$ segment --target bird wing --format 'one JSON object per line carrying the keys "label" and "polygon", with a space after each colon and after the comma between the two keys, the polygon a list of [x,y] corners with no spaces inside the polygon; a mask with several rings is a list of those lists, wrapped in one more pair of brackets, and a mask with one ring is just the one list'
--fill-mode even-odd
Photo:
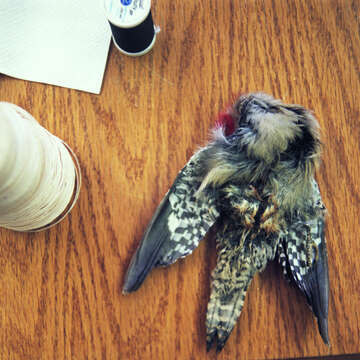
{"label": "bird wing", "polygon": [[291,278],[306,297],[308,303],[317,319],[319,331],[325,343],[329,345],[328,326],[328,310],[329,286],[328,265],[326,244],[324,226],[325,228],[324,213],[325,209],[322,203],[316,182],[314,186],[315,202],[314,217],[306,221],[295,221],[289,226],[287,234],[283,239],[278,249],[280,261],[284,268],[284,272]]}
{"label": "bird wing", "polygon": [[197,193],[202,181],[200,174],[199,159],[201,152],[197,152],[190,160],[187,164],[180,172],[171,188],[161,202],[146,230],[141,242],[132,259],[126,275],[123,291],[127,293],[138,289],[151,269],[157,266],[165,266],[174,263],[176,260],[189,254],[196,248],[209,229],[214,223],[219,215],[218,211],[215,204],[215,198],[205,190],[198,194]]}

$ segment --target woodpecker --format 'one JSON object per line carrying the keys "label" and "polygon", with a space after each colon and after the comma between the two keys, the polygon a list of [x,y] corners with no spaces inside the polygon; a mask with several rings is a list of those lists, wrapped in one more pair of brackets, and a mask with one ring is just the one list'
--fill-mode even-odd
{"label": "woodpecker", "polygon": [[314,176],[320,162],[321,148],[319,125],[312,113],[300,105],[287,104],[264,93],[242,95],[226,112],[221,114],[208,144],[196,152],[180,172],[158,207],[132,259],[125,277],[123,292],[127,293],[137,290],[154,267],[169,265],[191,253],[211,227],[215,227],[218,257],[216,266],[212,274],[211,293],[206,315],[207,351],[216,340],[218,352],[222,350],[241,312],[248,287],[256,273],[264,270],[268,262],[277,258],[283,269],[284,275],[303,292],[317,320],[320,334],[325,343],[329,345],[328,326],[328,304],[329,282],[326,243],[324,232],[326,210],[321,198],[319,188]]}

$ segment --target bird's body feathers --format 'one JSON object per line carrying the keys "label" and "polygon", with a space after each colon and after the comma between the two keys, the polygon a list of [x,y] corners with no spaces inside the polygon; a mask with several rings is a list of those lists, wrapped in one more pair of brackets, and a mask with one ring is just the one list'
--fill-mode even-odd
{"label": "bird's body feathers", "polygon": [[324,341],[328,342],[327,326],[328,282],[326,246],[324,235],[324,208],[314,174],[320,155],[320,145],[317,121],[308,111],[298,105],[287,105],[265,94],[250,94],[239,99],[226,115],[226,123],[232,120],[233,133],[220,126],[215,129],[213,139],[209,144],[195,153],[179,174],[171,188],[157,209],[132,260],[125,280],[124,291],[129,292],[136,290],[154,266],[167,265],[191,253],[212,226],[216,226],[217,234],[218,261],[212,275],[212,287],[206,321],[208,349],[217,339],[217,349],[221,351],[241,312],[248,286],[256,273],[263,270],[269,261],[277,255],[287,277],[293,280],[304,294],[318,319],[319,329]]}

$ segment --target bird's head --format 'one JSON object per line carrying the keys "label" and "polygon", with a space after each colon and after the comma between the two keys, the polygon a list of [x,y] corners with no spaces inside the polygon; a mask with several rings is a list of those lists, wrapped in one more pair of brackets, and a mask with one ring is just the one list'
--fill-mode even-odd
{"label": "bird's head", "polygon": [[270,164],[278,160],[284,160],[292,162],[294,166],[305,165],[309,162],[316,165],[320,156],[320,139],[318,122],[310,112],[304,108],[298,105],[288,105],[266,94],[260,93],[256,93],[240,97],[235,103],[229,113],[234,120],[234,131],[233,136],[239,137],[242,145],[247,151],[250,158],[258,159]]}
{"label": "bird's head", "polygon": [[[255,93],[242,96],[225,112],[220,114],[213,132],[213,144],[206,153],[206,168],[207,174],[200,188],[203,189],[209,184],[221,185],[230,179],[252,182],[257,181],[267,174],[268,170],[272,169],[286,179],[287,189],[291,189],[288,182],[292,182],[293,197],[307,192],[306,187],[311,185],[309,181],[304,181],[304,175],[307,180],[311,179],[320,160],[321,147],[318,122],[310,112],[301,106],[285,104],[281,101],[262,93]],[[289,202],[294,203],[288,195]],[[238,170],[241,164],[241,171]]]}

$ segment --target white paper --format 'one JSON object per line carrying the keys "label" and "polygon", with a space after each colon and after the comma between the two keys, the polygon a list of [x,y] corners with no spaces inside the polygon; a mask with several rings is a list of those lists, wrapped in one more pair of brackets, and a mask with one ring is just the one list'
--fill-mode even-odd
{"label": "white paper", "polygon": [[0,0],[0,73],[21,79],[51,84],[90,92],[99,94],[105,69],[111,36],[111,32],[103,8],[101,0]]}

